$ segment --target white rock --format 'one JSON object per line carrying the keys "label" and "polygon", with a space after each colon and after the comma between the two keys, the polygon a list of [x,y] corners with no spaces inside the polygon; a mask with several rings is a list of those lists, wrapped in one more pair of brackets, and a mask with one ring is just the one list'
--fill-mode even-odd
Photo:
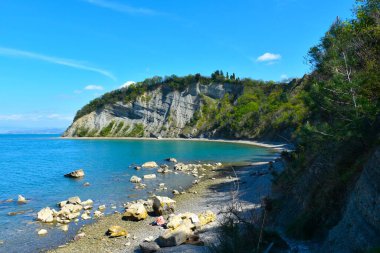
{"label": "white rock", "polygon": [[144,179],[155,179],[156,178],[156,174],[146,174],[148,175],[144,175]]}
{"label": "white rock", "polygon": [[18,203],[23,204],[27,202],[26,198],[24,196],[20,195],[18,195]]}
{"label": "white rock", "polygon": [[67,202],[71,204],[81,204],[81,201],[79,197],[77,196],[69,198]]}
{"label": "white rock", "polygon": [[136,176],[132,176],[130,179],[130,182],[135,183],[139,183],[143,180],[141,178]]}
{"label": "white rock", "polygon": [[143,168],[154,168],[158,167],[157,163],[153,161],[149,161],[151,162],[147,162],[142,165]]}
{"label": "white rock", "polygon": [[49,232],[45,229],[42,229],[38,231],[38,235],[42,236],[47,234]]}
{"label": "white rock", "polygon": [[54,221],[53,212],[49,207],[48,207],[41,209],[37,214],[37,220],[47,223],[50,223]]}
{"label": "white rock", "polygon": [[106,207],[105,205],[100,205],[98,208],[99,211],[101,211],[107,208]]}

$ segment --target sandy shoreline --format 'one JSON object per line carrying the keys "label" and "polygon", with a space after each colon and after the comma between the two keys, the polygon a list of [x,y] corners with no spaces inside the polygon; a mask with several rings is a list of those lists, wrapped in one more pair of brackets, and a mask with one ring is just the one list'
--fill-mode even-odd
{"label": "sandy shoreline", "polygon": [[[259,177],[255,177],[250,174],[254,170],[260,170],[268,168],[266,163],[254,166],[246,167],[235,167],[234,171],[231,164],[225,167],[214,171],[209,170],[204,180],[186,190],[187,193],[175,196],[177,203],[176,213],[190,212],[199,213],[207,210],[211,210],[218,215],[218,221],[206,226],[200,233],[201,239],[208,245],[217,242],[218,226],[219,222],[222,218],[222,215],[218,213],[230,203],[232,199],[231,193],[234,188],[235,176],[236,174],[242,183],[243,181],[245,185],[241,187],[242,200],[248,208],[260,204],[260,199],[263,194],[268,194],[270,187],[270,175],[266,175]],[[163,233],[163,229],[159,227],[149,225],[154,219],[154,217],[150,217],[146,220],[138,222],[124,221],[121,214],[112,214],[97,220],[92,224],[84,226],[78,233],[83,232],[87,235],[76,241],[71,241],[64,245],[48,252],[60,253],[79,252],[140,252],[139,245],[146,238],[150,236],[156,238]],[[130,238],[109,238],[104,234],[111,225],[119,225],[126,229],[130,234]],[[256,189],[260,189],[253,193],[247,193]],[[198,248],[200,253],[205,249]]]}
{"label": "sandy shoreline", "polygon": [[277,150],[283,150],[292,148],[289,144],[268,143],[255,141],[251,140],[236,140],[220,139],[198,138],[159,138],[139,137],[58,137],[62,139],[83,140],[137,140],[160,141],[185,141],[206,142],[210,142],[231,143],[249,145],[255,146],[259,147],[270,148]]}

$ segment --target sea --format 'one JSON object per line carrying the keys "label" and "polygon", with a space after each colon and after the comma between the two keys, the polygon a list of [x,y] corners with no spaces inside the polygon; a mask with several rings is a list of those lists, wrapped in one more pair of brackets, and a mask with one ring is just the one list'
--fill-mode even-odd
{"label": "sea", "polygon": [[[134,189],[134,185],[129,182],[131,176],[136,175],[141,177],[145,174],[155,173],[155,169],[143,169],[136,171],[134,167],[148,161],[154,161],[160,164],[169,163],[164,160],[172,156],[183,163],[214,162],[230,163],[235,162],[256,162],[273,160],[278,154],[272,149],[243,144],[214,142],[191,141],[147,140],[124,140],[64,139],[57,135],[0,134],[0,252],[39,252],[59,246],[72,239],[82,225],[95,221],[91,220],[69,224],[69,229],[66,233],[53,224],[43,224],[36,221],[37,212],[44,207],[56,208],[56,203],[74,196],[79,196],[82,200],[93,199],[95,208],[100,205],[106,205],[106,214],[110,214],[116,211],[122,211],[124,202],[148,197],[150,193],[156,189],[159,183],[165,183],[168,189],[155,194],[170,196],[173,189],[185,189],[191,185],[194,177],[190,175],[179,173],[157,174],[157,179],[145,181],[147,188],[143,190]],[[78,180],[64,177],[64,174],[81,168],[85,171],[85,177]],[[27,204],[17,204],[17,198],[19,193],[28,199]],[[49,233],[42,237],[37,235],[37,231],[42,228],[47,229]],[[13,212],[21,212],[17,215],[8,215]],[[89,182],[91,186],[84,187],[85,182]],[[112,210],[111,205],[117,208]]]}

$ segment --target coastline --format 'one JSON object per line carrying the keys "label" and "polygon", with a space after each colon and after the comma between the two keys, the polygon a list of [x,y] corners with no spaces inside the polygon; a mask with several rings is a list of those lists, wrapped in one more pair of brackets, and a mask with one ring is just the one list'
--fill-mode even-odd
{"label": "coastline", "polygon": [[[270,192],[271,182],[271,176],[269,173],[261,176],[253,176],[252,172],[266,170],[268,166],[267,164],[258,163],[257,165],[239,166],[233,164],[208,172],[205,179],[187,189],[185,194],[177,195],[173,198],[177,201],[175,213],[193,212],[198,213],[209,210],[217,214],[217,221],[205,226],[200,232],[201,240],[208,246],[218,243],[218,226],[223,218],[221,211],[225,210],[232,201],[236,183],[242,184],[239,188],[239,202],[247,209],[255,209],[260,205],[261,197]],[[154,217],[149,217],[145,220],[137,222],[122,220],[122,214],[111,214],[97,220],[93,223],[82,227],[78,233],[84,232],[86,236],[80,239],[71,241],[47,252],[54,253],[85,252],[139,252],[139,244],[151,235],[154,239],[164,232],[161,227],[149,225],[154,221]],[[130,236],[117,238],[108,238],[105,233],[109,227],[115,225],[121,226],[127,230]],[[206,247],[198,247],[196,252],[205,252]],[[164,247],[162,252],[166,252]]]}
{"label": "coastline", "polygon": [[230,143],[248,145],[266,148],[270,148],[277,151],[288,150],[292,150],[292,144],[262,142],[251,140],[239,140],[221,139],[199,138],[164,138],[142,137],[64,137],[62,136],[58,138],[64,139],[75,140],[135,140],[158,141],[186,141],[205,142],[209,142]]}

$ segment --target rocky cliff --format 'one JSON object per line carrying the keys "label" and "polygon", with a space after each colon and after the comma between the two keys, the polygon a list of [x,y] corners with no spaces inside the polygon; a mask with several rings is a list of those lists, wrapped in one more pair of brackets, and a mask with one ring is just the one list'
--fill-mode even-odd
{"label": "rocky cliff", "polygon": [[189,122],[193,119],[195,113],[204,105],[202,97],[206,97],[213,100],[223,98],[225,94],[229,94],[239,96],[243,91],[241,86],[237,86],[229,83],[212,83],[207,85],[203,85],[198,82],[188,85],[183,91],[175,90],[169,90],[161,86],[152,90],[148,90],[130,102],[118,101],[111,104],[107,104],[75,120],[71,126],[65,131],[64,136],[69,137],[94,136],[137,137],[181,137],[198,136],[198,128],[189,126]]}

